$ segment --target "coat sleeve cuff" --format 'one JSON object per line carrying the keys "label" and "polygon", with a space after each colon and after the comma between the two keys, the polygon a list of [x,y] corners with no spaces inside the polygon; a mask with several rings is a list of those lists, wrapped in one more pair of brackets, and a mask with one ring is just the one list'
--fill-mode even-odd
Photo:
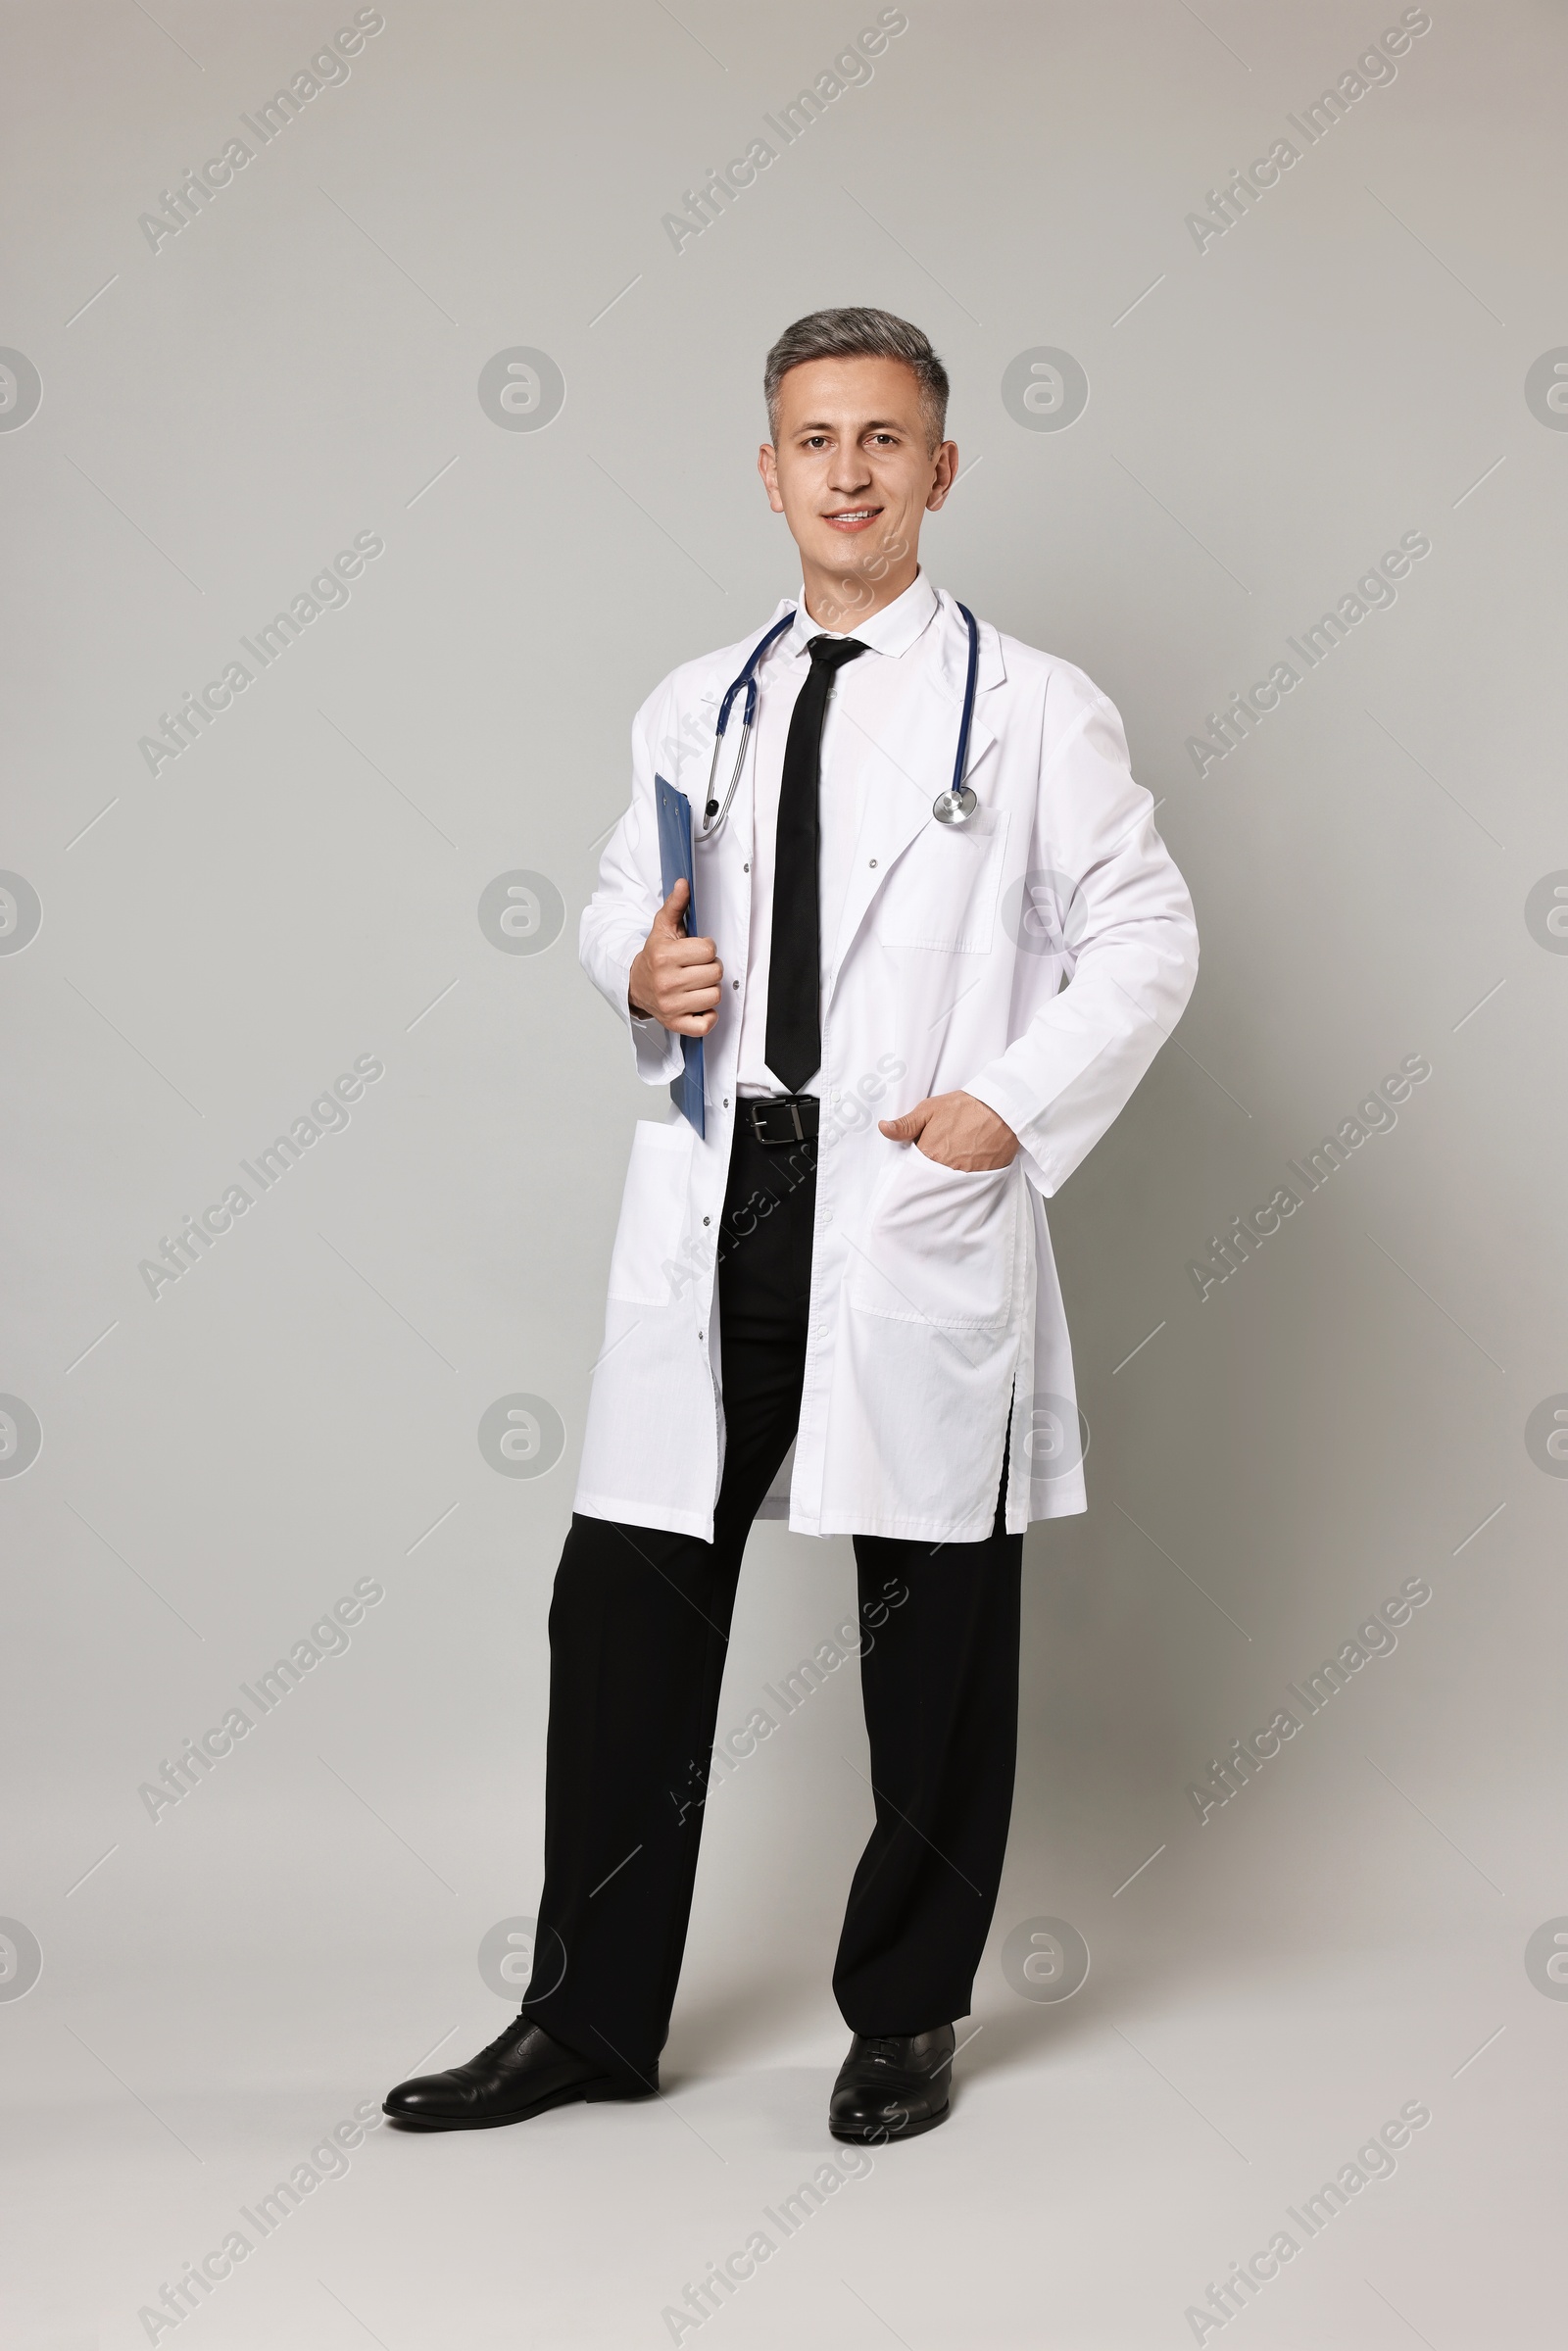
{"label": "coat sleeve cuff", "polygon": [[1029,1093],[1004,1061],[994,1062],[963,1086],[962,1091],[991,1109],[1004,1121],[1018,1139],[1027,1173],[1045,1198],[1053,1197],[1061,1180],[1059,1167],[1041,1131],[1045,1122]]}
{"label": "coat sleeve cuff", "polygon": [[638,1017],[630,1011],[629,979],[632,956],[628,956],[620,974],[619,1004],[626,1018],[633,1046],[637,1075],[646,1084],[655,1085],[670,1082],[680,1074],[683,1056],[680,1039],[665,1028],[653,1016]]}
{"label": "coat sleeve cuff", "polygon": [[672,1082],[681,1072],[683,1057],[679,1040],[653,1018],[642,1019],[628,1015],[628,1022],[633,1044],[638,1077],[650,1085]]}

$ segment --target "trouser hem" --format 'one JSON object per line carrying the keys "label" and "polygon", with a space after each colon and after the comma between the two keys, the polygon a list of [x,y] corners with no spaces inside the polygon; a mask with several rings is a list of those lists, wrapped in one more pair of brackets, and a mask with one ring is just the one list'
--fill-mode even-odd
{"label": "trouser hem", "polygon": [[568,2023],[564,2031],[557,2019],[543,2011],[543,2004],[522,2002],[521,2014],[573,2055],[596,2068],[608,2078],[651,2093],[658,2085],[658,2054],[641,2067],[636,2059],[620,2055],[592,2028]]}

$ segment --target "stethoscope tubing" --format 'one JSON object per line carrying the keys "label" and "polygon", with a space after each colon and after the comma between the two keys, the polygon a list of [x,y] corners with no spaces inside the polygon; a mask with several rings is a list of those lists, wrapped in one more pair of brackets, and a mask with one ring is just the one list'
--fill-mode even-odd
{"label": "stethoscope tubing", "polygon": [[[758,698],[757,667],[775,641],[792,625],[796,615],[793,607],[757,644],[739,675],[728,688],[719,707],[701,837],[706,837],[722,826],[736,790],[754,721]],[[733,703],[744,688],[745,698],[743,727],[738,752],[721,809],[717,808],[713,788],[720,748]]]}
{"label": "stethoscope tubing", "polygon": [[[757,644],[741,671],[726,690],[719,708],[700,837],[705,839],[721,828],[735,795],[755,718],[758,699],[757,669],[768,651],[792,624],[797,612],[793,607]],[[968,641],[965,688],[951,791],[938,797],[932,811],[942,822],[962,824],[973,814],[978,803],[964,783],[978,673],[978,625],[972,612],[960,604],[956,607],[965,623]],[[736,758],[721,808],[713,793],[721,745],[734,701],[745,692],[742,732]]]}

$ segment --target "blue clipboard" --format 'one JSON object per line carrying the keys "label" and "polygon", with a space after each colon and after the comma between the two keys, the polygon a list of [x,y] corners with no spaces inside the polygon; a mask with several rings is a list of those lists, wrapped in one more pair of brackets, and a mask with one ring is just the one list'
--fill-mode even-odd
{"label": "blue clipboard", "polygon": [[[678,877],[686,880],[689,893],[684,928],[692,934],[696,913],[691,803],[663,778],[656,775],[656,802],[661,861],[662,898],[666,901]],[[704,1040],[684,1035],[681,1039],[683,1065],[681,1074],[669,1085],[672,1102],[701,1137],[706,1136],[705,1105]]]}

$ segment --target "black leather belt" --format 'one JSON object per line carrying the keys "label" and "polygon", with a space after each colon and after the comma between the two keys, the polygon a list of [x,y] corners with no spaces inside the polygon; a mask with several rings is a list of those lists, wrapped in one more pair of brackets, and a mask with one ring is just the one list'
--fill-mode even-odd
{"label": "black leather belt", "polygon": [[742,1098],[739,1106],[749,1125],[752,1136],[760,1143],[772,1149],[817,1138],[819,1127],[819,1102],[816,1097],[801,1095],[772,1098]]}

